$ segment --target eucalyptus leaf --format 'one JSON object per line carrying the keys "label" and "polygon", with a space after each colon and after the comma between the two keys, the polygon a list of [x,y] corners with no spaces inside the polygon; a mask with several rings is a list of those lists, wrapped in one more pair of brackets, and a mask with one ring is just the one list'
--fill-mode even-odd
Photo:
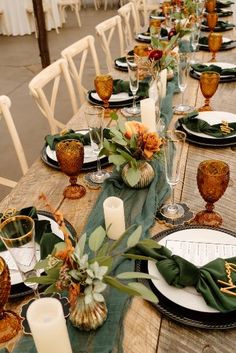
{"label": "eucalyptus leaf", "polygon": [[46,291],[45,289],[44,294],[49,294],[53,293],[58,292],[58,290],[55,285],[55,283],[52,284],[46,288]]}
{"label": "eucalyptus leaf", "polygon": [[142,226],[138,226],[135,230],[129,237],[127,241],[127,247],[130,248],[135,246],[139,241],[142,234]]}
{"label": "eucalyptus leaf", "polygon": [[158,299],[154,293],[144,285],[141,283],[136,282],[132,282],[128,284],[128,286],[135,290],[145,299],[149,301],[154,303],[158,303]]}
{"label": "eucalyptus leaf", "polygon": [[90,249],[95,252],[98,251],[102,244],[105,238],[106,234],[106,232],[102,226],[99,226],[92,232],[89,238],[89,243],[88,241],[89,247]]}
{"label": "eucalyptus leaf", "polygon": [[134,168],[130,168],[127,170],[126,177],[128,184],[132,187],[138,183],[140,179],[141,175],[141,173],[139,169]]}
{"label": "eucalyptus leaf", "polygon": [[25,280],[24,282],[27,283],[34,283],[43,284],[47,285],[52,284],[55,282],[55,279],[48,276],[39,276],[41,277],[33,276],[35,277],[30,277]]}
{"label": "eucalyptus leaf", "polygon": [[140,292],[133,289],[127,285],[124,284],[119,281],[115,278],[108,276],[104,276],[103,281],[105,283],[110,285],[120,291],[128,294],[134,296],[139,296],[140,294]]}
{"label": "eucalyptus leaf", "polygon": [[96,256],[96,257],[92,259],[91,263],[95,262],[96,261],[98,262],[99,266],[107,266],[109,270],[110,270],[112,266],[113,260],[112,256]]}
{"label": "eucalyptus leaf", "polygon": [[100,248],[97,253],[97,257],[102,256],[104,256],[108,253],[109,245],[110,247],[109,242],[107,239],[109,238],[105,238],[105,240],[103,244]]}
{"label": "eucalyptus leaf", "polygon": [[126,130],[124,120],[122,119],[118,119],[117,123],[119,130],[123,133],[125,133]]}
{"label": "eucalyptus leaf", "polygon": [[84,252],[84,250],[86,239],[86,233],[84,233],[79,239],[77,245],[76,243],[75,252],[79,254],[80,257],[82,257]]}
{"label": "eucalyptus leaf", "polygon": [[113,142],[118,144],[122,146],[126,146],[127,145],[127,141],[125,140],[124,139],[121,135],[121,138],[120,136],[116,136],[112,138],[112,140]]}
{"label": "eucalyptus leaf", "polygon": [[123,241],[125,241],[126,237],[128,239],[130,233],[132,229],[136,229],[137,226],[135,225],[130,226],[127,230],[126,228],[126,231],[115,241],[114,241],[109,250],[109,254],[113,254],[112,253]]}
{"label": "eucalyptus leaf", "polygon": [[126,161],[126,160],[123,156],[119,155],[110,155],[109,158],[109,162],[119,166],[125,163]]}
{"label": "eucalyptus leaf", "polygon": [[131,155],[123,150],[119,149],[117,149],[117,153],[118,151],[120,153],[122,157],[124,157],[127,162],[131,161],[133,158]]}
{"label": "eucalyptus leaf", "polygon": [[145,246],[149,248],[153,248],[160,249],[161,247],[161,245],[156,241],[152,239],[143,239],[145,240],[141,240],[139,243],[139,245],[141,245]]}
{"label": "eucalyptus leaf", "polygon": [[37,269],[44,269],[48,267],[48,264],[49,260],[50,259],[46,258],[42,260],[41,260],[38,262],[36,264],[34,268]]}
{"label": "eucalyptus leaf", "polygon": [[60,242],[56,244],[55,244],[54,248],[52,252],[52,256],[56,255],[55,254],[65,250],[66,246],[65,242],[61,241],[63,242]]}
{"label": "eucalyptus leaf", "polygon": [[119,274],[115,277],[121,279],[132,279],[137,278],[154,279],[158,279],[157,277],[150,275],[146,273],[138,272],[124,272]]}
{"label": "eucalyptus leaf", "polygon": [[130,259],[141,260],[149,261],[149,260],[151,261],[155,261],[155,262],[157,261],[152,258],[147,256],[134,254],[127,253],[123,255],[125,257]]}

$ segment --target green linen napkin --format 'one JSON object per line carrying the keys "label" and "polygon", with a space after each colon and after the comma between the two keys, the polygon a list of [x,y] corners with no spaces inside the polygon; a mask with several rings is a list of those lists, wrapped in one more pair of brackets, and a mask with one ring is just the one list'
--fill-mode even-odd
{"label": "green linen napkin", "polygon": [[[168,284],[180,288],[187,286],[194,286],[199,293],[201,294],[208,305],[222,312],[227,312],[236,310],[236,300],[234,296],[221,292],[219,288],[226,287],[218,283],[218,280],[228,282],[227,275],[225,269],[225,261],[234,264],[236,267],[236,257],[226,259],[218,258],[199,268],[178,255],[172,255],[171,251],[163,246],[159,249],[148,249],[143,246],[137,246],[131,253],[141,253],[156,259],[157,261],[156,266]],[[231,276],[233,283],[236,283],[236,272],[231,271]],[[199,233],[203,230],[199,229]]]}
{"label": "green linen napkin", "polygon": [[[113,94],[119,94],[117,93],[126,92],[130,94],[128,95],[132,95],[132,93],[130,89],[130,85],[129,81],[125,81],[120,79],[116,79],[114,80],[113,81]],[[148,77],[143,80],[139,82],[139,88],[136,94],[137,95],[141,97],[148,97],[149,84],[152,78]]]}
{"label": "green linen napkin", "polygon": [[[188,115],[179,119],[179,123],[185,125],[189,130],[206,134],[211,136],[218,137],[216,138],[231,136],[236,134],[236,122],[232,123],[229,123],[228,126],[233,129],[230,133],[223,133],[223,132],[220,128],[221,125],[222,127],[222,123],[211,125],[209,124],[205,121],[201,119],[197,118],[198,114],[198,112],[193,112]],[[223,115],[222,117],[222,121],[225,120]]]}
{"label": "green linen napkin", "polygon": [[[50,253],[51,253],[53,249],[55,244],[61,241],[61,239],[57,237],[54,233],[52,233],[50,222],[51,221],[45,220],[40,220],[38,219],[37,210],[33,207],[26,207],[28,208],[24,208],[15,214],[20,215],[25,215],[30,217],[34,219],[35,225],[35,236],[36,242],[40,245],[41,257],[43,259]],[[0,239],[0,251],[6,250],[5,249],[5,248],[4,244],[3,244]],[[1,218],[2,214],[0,214]]]}
{"label": "green linen napkin", "polygon": [[227,68],[223,69],[220,67],[214,64],[209,65],[201,64],[192,64],[191,67],[192,67],[194,71],[199,72],[211,71],[219,73],[220,75],[229,76],[236,76],[236,67],[234,68]]}
{"label": "green linen napkin", "polygon": [[[215,27],[215,30],[213,31],[217,31],[226,30],[226,29],[235,27],[235,25],[231,23],[229,23],[225,21],[217,21],[217,23]],[[207,21],[205,19],[202,23],[203,25],[208,27]]]}
{"label": "green linen napkin", "polygon": [[227,1],[222,1],[222,2],[218,0],[216,3],[216,8],[224,8],[230,6],[232,4],[234,4],[234,2],[229,0]]}

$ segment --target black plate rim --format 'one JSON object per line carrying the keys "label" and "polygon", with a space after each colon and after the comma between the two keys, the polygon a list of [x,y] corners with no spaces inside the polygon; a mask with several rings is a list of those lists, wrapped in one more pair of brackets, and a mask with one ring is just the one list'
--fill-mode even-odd
{"label": "black plate rim", "polygon": [[114,61],[114,65],[115,69],[116,69],[123,72],[128,72],[128,67],[123,67],[118,65],[117,62],[118,59],[115,59]]}
{"label": "black plate rim", "polygon": [[[109,104],[109,107],[112,108],[120,108],[132,106],[133,102],[133,97],[129,97],[131,98],[125,101],[114,102],[110,102]],[[97,92],[94,90],[90,90],[89,92],[88,90],[87,98],[90,103],[94,105],[98,105],[102,106],[104,104],[100,101],[95,99],[90,95],[95,92]],[[136,97],[136,102],[140,102],[143,98],[144,97]]]}
{"label": "black plate rim", "polygon": [[[226,42],[223,47],[221,47],[219,51],[223,51],[232,49],[236,47],[236,41],[234,40],[230,42],[227,44]],[[198,48],[201,50],[210,52],[209,47],[201,44],[198,44]]]}
{"label": "black plate rim", "polygon": [[[227,83],[236,81],[236,75],[233,77],[226,77],[226,76],[224,77],[220,76],[220,83]],[[195,79],[199,80],[200,79],[200,75],[199,77],[196,72],[192,67],[189,72],[190,76]]]}
{"label": "black plate rim", "polygon": [[190,143],[204,147],[217,148],[219,148],[232,147],[236,145],[236,136],[230,139],[232,141],[226,141],[226,139],[221,139],[217,144],[217,141],[214,139],[209,139],[201,137],[198,137],[194,135],[189,134],[189,132],[184,129],[184,127],[177,122],[176,127],[176,129],[180,131],[184,131],[186,134],[186,141]]}
{"label": "black plate rim", "polygon": [[[229,26],[225,28],[215,27],[213,31],[214,32],[225,32],[231,30],[235,28],[235,25],[231,23],[229,23]],[[201,31],[206,32],[210,32],[210,31],[209,27],[205,26],[207,27],[204,26],[203,28],[201,25]]]}
{"label": "black plate rim", "polygon": [[[20,283],[13,285],[11,285],[11,292],[9,296],[9,299],[14,299],[29,295],[33,293],[33,290],[26,286],[25,286],[23,282],[20,282]],[[77,233],[76,233],[75,229],[70,222],[65,219],[64,219],[66,227],[69,231],[72,236],[75,238]],[[39,215],[43,215],[54,220],[52,213],[45,211],[41,210],[37,210],[37,214]],[[13,289],[15,291],[12,293]]]}
{"label": "black plate rim", "polygon": [[[151,303],[156,309],[164,315],[173,320],[179,323],[189,326],[197,328],[206,329],[228,329],[236,327],[236,310],[232,311],[228,313],[205,313],[196,311],[182,307],[176,304],[169,300],[160,293],[152,284],[151,280],[145,279],[138,279],[138,281],[142,283],[150,289],[156,292],[159,300],[158,304]],[[206,226],[194,225],[187,225],[185,226],[180,226],[162,231],[154,236],[152,239],[159,240],[172,233],[180,230],[191,229],[211,229],[221,231],[230,235],[236,237],[236,233],[230,230],[223,228],[215,228]],[[145,265],[147,265],[147,262],[139,260],[135,262],[135,271],[140,272],[145,271]]]}

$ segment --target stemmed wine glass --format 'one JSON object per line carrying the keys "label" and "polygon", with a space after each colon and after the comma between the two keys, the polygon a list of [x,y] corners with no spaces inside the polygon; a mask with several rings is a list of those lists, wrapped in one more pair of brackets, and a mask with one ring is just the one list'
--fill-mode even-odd
{"label": "stemmed wine glass", "polygon": [[74,199],[78,199],[84,196],[86,192],[85,186],[77,184],[77,179],[81,168],[82,168],[84,157],[84,147],[82,143],[77,140],[71,139],[67,139],[69,140],[64,140],[59,142],[56,146],[56,154],[59,165],[61,170],[69,177],[70,185],[64,189],[63,194],[65,198]]}
{"label": "stemmed wine glass", "polygon": [[[12,257],[15,262],[23,280],[26,281],[30,277],[38,276],[38,272],[34,268],[37,262],[36,254],[35,233],[35,225],[34,221],[31,217],[20,215],[16,215],[8,218],[0,224],[0,238]],[[36,283],[26,282],[25,284],[32,289],[38,297],[38,292],[37,290],[38,284]]]}
{"label": "stemmed wine glass", "polygon": [[181,159],[186,137],[186,135],[184,132],[176,130],[167,130],[163,145],[165,166],[166,179],[171,189],[171,203],[163,206],[160,211],[162,215],[166,218],[172,219],[176,219],[181,217],[184,215],[185,211],[181,204],[175,203],[174,198],[174,189],[180,179]]}
{"label": "stemmed wine glass", "polygon": [[86,107],[85,112],[85,116],[87,123],[89,131],[92,149],[94,154],[97,158],[97,168],[96,172],[90,173],[88,175],[89,179],[93,182],[99,184],[103,183],[106,178],[110,177],[110,173],[101,169],[101,165],[99,153],[101,149],[103,140],[103,126],[104,108],[103,108],[99,106],[91,107]]}
{"label": "stemmed wine glass", "polygon": [[188,57],[188,53],[184,52],[179,54],[177,66],[178,65],[177,69],[178,71],[178,85],[182,95],[182,100],[181,104],[177,105],[174,110],[175,115],[176,114],[185,114],[193,110],[194,108],[189,105],[185,104],[184,103],[184,92],[187,86],[187,81],[189,69]]}
{"label": "stemmed wine glass", "polygon": [[213,110],[210,105],[210,99],[215,93],[218,87],[218,85],[220,78],[220,74],[215,72],[207,71],[203,72],[202,71],[200,78],[200,88],[202,93],[205,98],[205,102],[203,106],[198,109],[198,111],[211,111]]}
{"label": "stemmed wine glass", "polygon": [[199,191],[203,199],[207,202],[205,207],[206,209],[197,213],[193,221],[193,222],[198,224],[219,227],[222,223],[222,218],[220,214],[214,211],[214,203],[220,199],[223,195],[229,183],[230,173],[228,164],[222,161],[218,160],[207,160],[200,163],[198,167],[197,176],[197,183]]}
{"label": "stemmed wine glass", "polygon": [[128,114],[135,115],[140,114],[140,109],[136,104],[135,96],[138,90],[139,86],[139,77],[137,59],[136,61],[135,55],[127,55],[126,58],[127,63],[128,67],[129,80],[130,84],[130,89],[132,93],[133,97],[133,103],[132,107],[125,108],[125,110]]}
{"label": "stemmed wine glass", "polygon": [[216,33],[212,32],[209,34],[208,41],[208,46],[212,54],[212,58],[211,58],[210,62],[216,62],[216,54],[219,50],[221,48],[222,42],[222,33]]}
{"label": "stemmed wine glass", "polygon": [[215,12],[211,13],[208,13],[207,16],[207,22],[210,32],[213,32],[218,20],[218,14]]}
{"label": "stemmed wine glass", "polygon": [[6,263],[2,257],[0,257],[0,343],[3,343],[15,337],[21,328],[21,319],[17,314],[10,310],[5,310],[4,308],[7,302],[10,293],[11,285],[9,269]]}
{"label": "stemmed wine glass", "polygon": [[193,26],[191,33],[190,40],[191,47],[193,51],[191,61],[190,63],[193,64],[195,63],[195,54],[197,50],[199,42],[200,32],[200,27],[198,23],[195,23]]}
{"label": "stemmed wine glass", "polygon": [[216,5],[216,0],[207,0],[205,3],[205,7],[207,12],[209,13],[213,13],[215,11]]}
{"label": "stemmed wine glass", "polygon": [[109,100],[112,94],[113,90],[113,79],[111,75],[105,74],[107,75],[97,75],[95,78],[94,83],[96,91],[99,97],[102,99],[104,108],[105,108],[104,117],[109,117],[110,114],[109,109]]}

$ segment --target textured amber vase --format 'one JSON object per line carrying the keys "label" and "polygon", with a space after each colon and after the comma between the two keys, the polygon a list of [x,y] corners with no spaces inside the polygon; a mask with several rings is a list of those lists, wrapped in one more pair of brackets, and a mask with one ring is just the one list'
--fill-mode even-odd
{"label": "textured amber vase", "polygon": [[136,184],[132,186],[129,183],[127,179],[127,173],[130,168],[130,165],[127,163],[122,170],[122,178],[125,184],[130,187],[136,189],[141,189],[146,187],[151,183],[154,178],[155,174],[153,168],[148,162],[144,161],[139,161],[139,169],[141,173],[141,175],[140,179],[137,184]]}
{"label": "textured amber vase", "polygon": [[81,185],[77,184],[77,178],[82,167],[84,158],[84,145],[77,140],[71,140],[64,140],[60,142],[56,145],[56,154],[57,158],[60,168],[70,179],[70,185],[65,188],[63,194],[65,198],[74,199],[78,199],[85,195],[86,189]]}
{"label": "textured amber vase", "polygon": [[7,265],[2,257],[0,257],[0,343],[3,343],[9,340],[15,336],[21,328],[21,320],[18,315],[13,312],[9,310],[3,310],[8,300],[9,295],[11,286],[9,270]]}
{"label": "textured amber vase", "polygon": [[198,168],[197,175],[197,183],[199,191],[202,197],[206,202],[205,210],[199,212],[195,217],[194,222],[203,225],[207,225],[217,227],[222,224],[222,218],[220,214],[214,211],[214,203],[220,199],[223,195],[228,185],[229,181],[230,173],[228,164],[220,160],[207,160],[200,163]]}
{"label": "textured amber vase", "polygon": [[209,35],[208,40],[208,44],[209,50],[210,50],[212,54],[212,58],[211,58],[210,62],[215,62],[216,60],[216,53],[220,50],[222,43],[222,33],[217,33],[211,32]]}
{"label": "textured amber vase", "polygon": [[210,99],[215,93],[218,87],[220,76],[218,73],[209,71],[207,71],[202,73],[201,72],[200,81],[200,88],[203,95],[205,99],[205,101],[204,105],[200,108],[199,107],[198,111],[211,111],[213,110],[211,106],[210,105]]}
{"label": "textured amber vase", "polygon": [[88,304],[85,303],[85,295],[79,295],[75,304],[70,309],[70,314],[69,318],[73,326],[85,331],[95,330],[102,325],[105,321],[107,317],[107,308],[105,302],[100,302],[93,300]]}

